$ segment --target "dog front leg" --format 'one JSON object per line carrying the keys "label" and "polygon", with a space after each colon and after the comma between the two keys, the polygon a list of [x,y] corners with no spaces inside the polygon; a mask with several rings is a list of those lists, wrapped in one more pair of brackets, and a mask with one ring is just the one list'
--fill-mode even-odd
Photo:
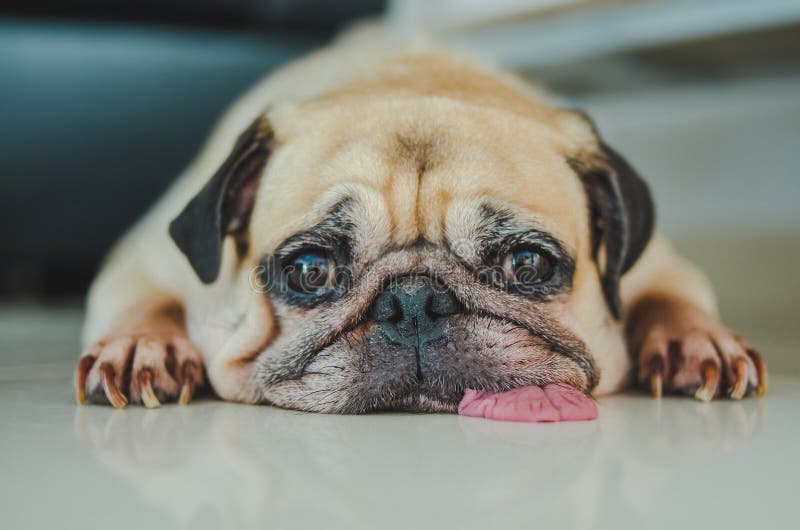
{"label": "dog front leg", "polygon": [[696,268],[676,254],[663,240],[656,239],[631,273],[623,292],[626,306],[626,332],[628,344],[637,366],[635,376],[639,385],[649,389],[656,399],[664,393],[690,395],[704,402],[723,395],[738,400],[754,390],[761,396],[767,389],[767,369],[759,353],[746,341],[722,324],[718,316],[712,288],[706,279]]}
{"label": "dog front leg", "polygon": [[[160,241],[149,238],[139,241],[142,232],[133,231],[111,255],[90,290],[83,340],[84,349],[77,365],[75,376],[76,400],[80,403],[87,401],[109,403],[119,409],[129,402],[142,403],[148,407],[155,407],[166,401],[177,401],[184,404],[190,401],[196,389],[204,383],[204,365],[202,357],[188,337],[185,319],[185,308],[177,290],[170,292],[154,280],[140,256],[167,255],[165,251],[158,255]],[[159,265],[163,271],[168,268],[168,262],[162,259]]]}
{"label": "dog front leg", "polygon": [[189,403],[195,391],[204,382],[202,357],[187,336],[183,307],[175,299],[163,298],[145,301],[132,307],[122,315],[105,336],[91,343],[85,349],[78,363],[75,379],[77,402],[82,403],[88,400],[101,403],[109,403],[116,408],[124,407],[128,402],[143,403],[147,408],[158,407],[162,402],[177,401],[181,404]]}

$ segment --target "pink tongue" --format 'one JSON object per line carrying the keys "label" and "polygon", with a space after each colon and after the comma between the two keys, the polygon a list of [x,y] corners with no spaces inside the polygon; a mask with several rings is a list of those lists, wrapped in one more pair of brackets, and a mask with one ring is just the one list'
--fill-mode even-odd
{"label": "pink tongue", "polygon": [[459,405],[458,411],[460,415],[504,421],[527,422],[548,422],[594,420],[598,414],[594,401],[588,397],[584,393],[564,384],[551,384],[543,387],[528,386],[497,393],[467,389]]}

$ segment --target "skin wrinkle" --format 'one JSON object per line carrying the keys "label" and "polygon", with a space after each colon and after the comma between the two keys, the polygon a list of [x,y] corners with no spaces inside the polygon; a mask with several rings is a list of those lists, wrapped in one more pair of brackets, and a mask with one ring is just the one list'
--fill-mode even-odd
{"label": "skin wrinkle", "polygon": [[[298,339],[280,337],[274,345],[274,349],[285,352],[282,360],[278,359],[278,364],[268,364],[264,359],[260,360],[258,375],[260,381],[267,385],[279,380],[298,376],[310,357],[330,343],[343,331],[351,328],[360,321],[372,302],[373,294],[377,292],[380,286],[379,280],[374,279],[378,276],[367,273],[363,275],[370,281],[361,283],[357,282],[352,290],[336,304],[310,310],[306,316],[312,324],[305,329]],[[407,267],[392,264],[394,253],[377,262],[376,266],[387,272],[387,276],[400,274]],[[319,327],[327,327],[328,321],[331,321],[330,329],[320,331]]]}
{"label": "skin wrinkle", "polygon": [[[383,184],[380,190],[382,196],[392,196],[391,192],[393,189],[395,181],[395,175],[394,171],[389,171]],[[394,232],[397,225],[395,213],[391,205],[387,205],[387,215],[389,222],[390,231]]]}
{"label": "skin wrinkle", "polygon": [[[462,303],[471,305],[472,310],[478,314],[482,312],[488,312],[493,316],[501,318],[525,328],[533,335],[542,337],[554,352],[574,360],[585,372],[589,391],[596,385],[599,378],[591,356],[586,352],[586,348],[582,341],[561,327],[553,317],[547,313],[546,309],[538,309],[534,312],[514,296],[498,290],[479,290],[462,277],[450,283],[454,286],[454,291]],[[469,290],[459,292],[458,286],[467,285]],[[459,269],[455,269],[453,277],[463,274]],[[516,315],[521,315],[527,318],[521,318]]]}

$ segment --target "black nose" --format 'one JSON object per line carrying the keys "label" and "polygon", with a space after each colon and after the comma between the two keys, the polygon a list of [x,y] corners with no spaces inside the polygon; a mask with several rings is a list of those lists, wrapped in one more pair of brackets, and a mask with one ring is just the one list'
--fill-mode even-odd
{"label": "black nose", "polygon": [[442,336],[445,327],[446,317],[459,313],[462,308],[450,291],[441,282],[434,282],[429,277],[404,277],[392,282],[381,292],[373,303],[372,312],[373,319],[378,322],[386,335],[392,341],[401,345],[418,347]]}

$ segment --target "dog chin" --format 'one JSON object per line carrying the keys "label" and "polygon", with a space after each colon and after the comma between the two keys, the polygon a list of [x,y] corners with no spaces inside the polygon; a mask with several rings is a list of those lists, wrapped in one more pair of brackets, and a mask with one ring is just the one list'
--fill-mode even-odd
{"label": "dog chin", "polygon": [[457,412],[460,398],[456,400],[450,399],[445,399],[429,396],[422,392],[414,392],[399,399],[394,403],[387,407],[388,410],[407,412],[432,413],[453,413]]}
{"label": "dog chin", "polygon": [[462,397],[462,393],[455,393],[447,396],[430,393],[418,388],[400,395],[396,393],[367,400],[355,399],[350,402],[341,409],[329,412],[348,414],[359,414],[385,411],[390,412],[435,413],[454,413],[458,411],[458,407]]}

